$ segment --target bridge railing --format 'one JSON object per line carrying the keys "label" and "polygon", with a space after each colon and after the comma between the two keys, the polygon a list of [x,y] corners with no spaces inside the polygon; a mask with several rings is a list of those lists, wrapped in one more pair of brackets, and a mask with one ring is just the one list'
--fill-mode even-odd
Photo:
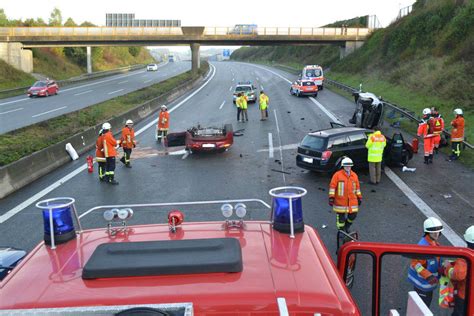
{"label": "bridge railing", "polygon": [[251,29],[231,27],[206,27],[204,31],[204,35],[237,35],[267,35],[274,36],[278,35],[289,36],[367,36],[370,32],[370,28],[323,28],[301,27],[258,27]]}

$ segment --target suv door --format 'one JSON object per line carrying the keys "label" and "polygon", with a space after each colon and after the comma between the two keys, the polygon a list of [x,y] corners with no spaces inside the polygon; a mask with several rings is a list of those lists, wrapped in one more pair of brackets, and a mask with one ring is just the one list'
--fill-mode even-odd
{"label": "suv door", "polygon": [[351,134],[347,137],[349,137],[349,141],[348,145],[347,150],[351,158],[354,162],[356,166],[364,166],[364,168],[367,164],[367,158],[368,152],[365,146],[368,138],[365,132],[359,132],[357,133]]}

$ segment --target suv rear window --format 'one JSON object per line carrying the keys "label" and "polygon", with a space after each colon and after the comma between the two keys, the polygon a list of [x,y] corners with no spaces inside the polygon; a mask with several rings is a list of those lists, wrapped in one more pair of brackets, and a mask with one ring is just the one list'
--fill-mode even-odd
{"label": "suv rear window", "polygon": [[327,138],[324,138],[310,135],[306,135],[303,140],[301,144],[302,147],[311,148],[309,149],[316,150],[325,150],[326,148],[326,144]]}
{"label": "suv rear window", "polygon": [[310,70],[306,70],[306,76],[309,77],[318,77],[322,75],[321,72],[321,70],[317,69],[308,69]]}

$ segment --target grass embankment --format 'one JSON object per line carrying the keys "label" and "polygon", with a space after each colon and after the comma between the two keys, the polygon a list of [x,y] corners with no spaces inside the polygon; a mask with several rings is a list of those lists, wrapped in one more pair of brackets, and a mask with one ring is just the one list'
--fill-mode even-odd
{"label": "grass embankment", "polygon": [[206,72],[209,68],[208,63],[202,62],[200,72],[194,76],[190,71],[154,85],[136,91],[89,107],[75,112],[64,115],[4,134],[0,136],[0,166],[6,165],[35,152],[62,141],[76,134],[96,125],[109,120],[114,117],[163,94],[180,85],[185,81],[196,78]]}
{"label": "grass embankment", "polygon": [[34,82],[34,77],[9,65],[4,61],[0,58],[0,90],[13,89],[20,86],[27,86]]}

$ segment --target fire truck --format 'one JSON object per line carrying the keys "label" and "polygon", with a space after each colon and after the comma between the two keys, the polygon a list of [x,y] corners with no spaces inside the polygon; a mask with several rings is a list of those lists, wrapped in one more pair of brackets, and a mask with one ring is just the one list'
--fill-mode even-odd
{"label": "fire truck", "polygon": [[[474,252],[466,248],[456,247],[426,247],[414,245],[362,242],[348,237],[338,251],[335,265],[317,230],[303,223],[303,198],[307,190],[297,187],[279,187],[269,191],[271,203],[258,199],[246,199],[96,206],[83,212],[77,212],[74,198],[55,198],[37,202],[44,221],[44,240],[18,263],[0,284],[0,315],[272,315],[382,315],[411,314],[405,267],[415,258],[441,257],[453,259],[462,258],[468,263],[469,270],[466,281],[466,315],[474,315],[473,269]],[[217,221],[187,222],[189,214],[204,209],[215,212],[221,219]],[[138,224],[134,222],[141,212],[155,211],[157,220],[164,209],[169,213],[159,223]],[[87,216],[95,223],[102,219],[102,227],[90,229],[82,227]],[[246,219],[267,213],[269,217],[264,220]]]}

